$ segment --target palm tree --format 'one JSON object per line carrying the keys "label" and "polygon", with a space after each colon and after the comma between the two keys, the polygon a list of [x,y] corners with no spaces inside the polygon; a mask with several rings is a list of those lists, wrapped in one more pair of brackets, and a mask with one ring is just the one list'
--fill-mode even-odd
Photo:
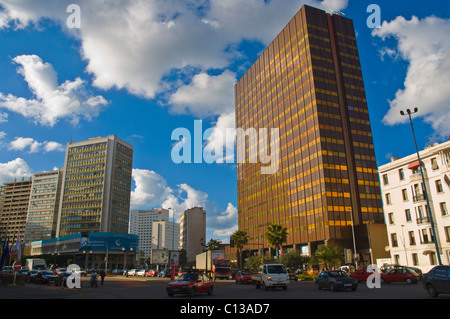
{"label": "palm tree", "polygon": [[231,239],[232,241],[237,250],[237,255],[238,267],[240,270],[242,262],[242,260],[241,262],[242,254],[242,250],[244,246],[248,243],[249,239],[248,233],[242,230],[237,230],[232,234]]}
{"label": "palm tree", "polygon": [[281,224],[274,223],[270,225],[269,224],[267,231],[265,235],[268,242],[268,243],[278,251],[280,251],[279,250],[283,244],[287,242],[287,228],[283,227],[283,225]]}
{"label": "palm tree", "polygon": [[325,245],[327,246],[322,246],[316,251],[311,260],[311,263],[315,264],[319,264],[320,263],[324,264],[325,269],[328,269],[328,266],[334,266],[340,263],[343,257],[343,253],[341,253],[337,247],[329,245]]}

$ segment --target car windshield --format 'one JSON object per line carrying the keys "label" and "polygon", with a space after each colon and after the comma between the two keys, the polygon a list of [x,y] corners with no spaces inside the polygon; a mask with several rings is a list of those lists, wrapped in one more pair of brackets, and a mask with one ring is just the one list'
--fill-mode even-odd
{"label": "car windshield", "polygon": [[243,271],[242,270],[241,275],[248,275],[248,272],[247,271]]}
{"label": "car windshield", "polygon": [[217,261],[216,262],[216,266],[223,267],[230,267],[230,261],[228,260],[219,260]]}
{"label": "car windshield", "polygon": [[268,273],[274,274],[277,273],[287,273],[286,268],[282,265],[271,265],[273,266],[268,266]]}
{"label": "car windshield", "polygon": [[178,279],[177,281],[197,281],[198,275],[199,274],[182,274]]}
{"label": "car windshield", "polygon": [[341,271],[329,271],[328,274],[329,277],[348,277],[348,276],[345,272]]}

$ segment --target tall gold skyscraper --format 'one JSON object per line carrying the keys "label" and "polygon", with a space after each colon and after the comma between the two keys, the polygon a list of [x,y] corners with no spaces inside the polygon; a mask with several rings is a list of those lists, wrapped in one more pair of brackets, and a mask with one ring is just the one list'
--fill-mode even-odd
{"label": "tall gold skyscraper", "polygon": [[[355,241],[359,257],[368,262],[372,257],[370,253],[373,244],[369,239],[373,234],[370,225],[384,226],[378,175],[366,98],[355,34],[352,20],[339,15],[331,15],[321,10],[304,6],[266,49],[235,86],[236,112],[236,127],[245,130],[252,128],[279,128],[279,153],[280,161],[277,173],[261,175],[261,163],[246,162],[238,164],[238,193],[239,229],[247,231],[251,240],[247,250],[269,248],[265,235],[268,226],[274,222],[283,224],[288,230],[288,241],[284,246],[299,249],[312,255],[320,245],[329,244],[353,250]],[[248,151],[259,145],[244,145]],[[352,228],[356,234],[353,242]]]}

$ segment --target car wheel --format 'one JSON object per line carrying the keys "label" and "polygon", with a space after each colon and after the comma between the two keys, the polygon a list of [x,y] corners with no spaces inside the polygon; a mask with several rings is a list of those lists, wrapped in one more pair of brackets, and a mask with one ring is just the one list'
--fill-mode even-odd
{"label": "car wheel", "polygon": [[316,288],[319,290],[321,290],[320,284],[317,282],[316,283]]}
{"label": "car wheel", "polygon": [[332,282],[329,287],[331,291],[336,291],[336,288],[334,284]]}
{"label": "car wheel", "polygon": [[213,291],[213,287],[210,287],[208,290],[207,294],[210,295],[212,295]]}
{"label": "car wheel", "polygon": [[192,298],[193,297],[196,295],[196,291],[195,287],[192,287],[189,292],[189,294]]}
{"label": "car wheel", "polygon": [[434,286],[432,284],[428,284],[426,287],[426,289],[429,295],[434,298],[438,296],[438,293]]}
{"label": "car wheel", "polygon": [[266,286],[266,285],[263,281],[263,288],[266,292],[268,290],[268,286]]}
{"label": "car wheel", "polygon": [[412,279],[410,278],[406,278],[406,283],[408,284],[412,284]]}

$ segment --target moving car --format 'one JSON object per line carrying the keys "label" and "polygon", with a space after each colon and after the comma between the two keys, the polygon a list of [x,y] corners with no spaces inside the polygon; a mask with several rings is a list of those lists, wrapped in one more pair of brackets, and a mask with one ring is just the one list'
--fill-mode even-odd
{"label": "moving car", "polygon": [[264,291],[271,287],[275,288],[276,287],[282,287],[285,291],[289,284],[289,276],[287,271],[284,265],[280,264],[264,264],[262,267],[262,273],[254,274],[251,277],[251,278],[255,285],[256,289],[263,287]]}
{"label": "moving car", "polygon": [[381,274],[381,283],[401,282],[405,282],[409,284],[417,284],[417,283],[420,279],[420,275],[415,272],[414,270],[406,268],[394,268],[387,272],[388,273]]}
{"label": "moving car", "polygon": [[367,269],[359,269],[355,272],[348,275],[351,275],[349,276],[357,280],[358,282],[363,281],[367,281],[368,278],[374,274],[375,270],[371,272],[368,272]]}
{"label": "moving car", "polygon": [[251,274],[246,270],[240,270],[236,272],[235,276],[235,280],[237,284],[251,283],[252,279],[251,278]]}
{"label": "moving car", "polygon": [[169,283],[166,289],[167,292],[170,297],[176,294],[187,294],[191,296],[195,296],[198,292],[204,292],[210,295],[212,294],[214,285],[212,280],[208,276],[204,274],[192,273],[187,273],[181,275],[176,281]]}
{"label": "moving car", "polygon": [[324,270],[315,278],[315,282],[316,286],[319,290],[323,288],[333,291],[345,289],[350,289],[354,291],[358,288],[358,281],[354,278],[350,277],[345,271],[339,270],[334,270],[330,271]]}
{"label": "moving car", "polygon": [[437,297],[439,294],[444,293],[450,294],[450,266],[436,266],[427,273],[428,274],[423,275],[423,285],[426,290],[431,297]]}

